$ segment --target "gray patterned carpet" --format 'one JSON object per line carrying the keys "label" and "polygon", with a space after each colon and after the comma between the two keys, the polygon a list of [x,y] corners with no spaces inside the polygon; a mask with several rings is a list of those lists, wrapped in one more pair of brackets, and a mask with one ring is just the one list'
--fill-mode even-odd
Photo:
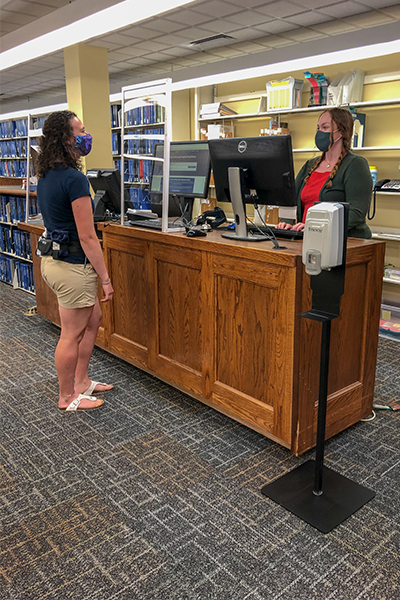
{"label": "gray patterned carpet", "polygon": [[[284,448],[98,349],[94,353],[91,373],[96,379],[110,381],[117,387],[106,396],[106,406],[90,414],[67,414],[57,411],[57,380],[52,358],[60,331],[41,317],[24,315],[35,299],[0,282],[0,431],[0,599],[18,600],[394,600],[400,597],[400,412],[378,411],[375,420],[359,423],[326,443],[326,465],[377,492],[376,497],[326,536],[259,493],[262,486],[313,456],[313,452],[296,459]],[[400,343],[380,338],[375,403],[383,404],[400,399]]]}

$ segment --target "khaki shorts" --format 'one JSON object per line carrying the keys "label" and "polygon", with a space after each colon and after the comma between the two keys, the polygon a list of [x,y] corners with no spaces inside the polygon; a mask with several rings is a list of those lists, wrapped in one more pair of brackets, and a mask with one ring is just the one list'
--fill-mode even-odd
{"label": "khaki shorts", "polygon": [[61,260],[55,260],[49,256],[45,256],[41,258],[41,273],[44,280],[53,292],[57,295],[58,303],[62,308],[83,308],[92,306],[96,303],[97,295],[97,287],[98,277],[94,269],[91,264],[71,264]]}

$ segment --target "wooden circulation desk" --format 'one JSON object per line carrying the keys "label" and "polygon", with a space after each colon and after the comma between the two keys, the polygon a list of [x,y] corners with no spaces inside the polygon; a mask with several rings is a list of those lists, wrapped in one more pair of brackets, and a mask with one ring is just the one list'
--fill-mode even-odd
{"label": "wooden circulation desk", "polygon": [[[287,250],[272,250],[272,242],[252,243],[223,239],[219,231],[213,231],[203,238],[188,238],[181,233],[168,234],[134,227],[103,223],[98,225],[103,234],[103,249],[115,292],[114,301],[103,306],[103,326],[98,339],[98,345],[288,448],[297,456],[314,446],[316,439],[321,324],[297,316],[311,307],[310,278],[305,273],[301,258],[302,242],[281,241]],[[326,437],[331,437],[371,413],[374,388],[384,255],[384,242],[348,239],[346,280],[340,317],[332,322]],[[49,311],[49,301],[43,309],[38,297],[38,312]]]}

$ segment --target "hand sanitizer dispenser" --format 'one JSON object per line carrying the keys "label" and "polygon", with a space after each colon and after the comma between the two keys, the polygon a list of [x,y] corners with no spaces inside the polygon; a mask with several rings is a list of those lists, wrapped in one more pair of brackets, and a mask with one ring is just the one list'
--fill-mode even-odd
{"label": "hand sanitizer dispenser", "polygon": [[343,260],[344,211],[343,205],[326,202],[321,202],[309,208],[307,212],[303,240],[303,252],[302,259],[307,274],[312,275],[317,275],[321,273],[321,270],[329,270],[334,267],[341,265]]}

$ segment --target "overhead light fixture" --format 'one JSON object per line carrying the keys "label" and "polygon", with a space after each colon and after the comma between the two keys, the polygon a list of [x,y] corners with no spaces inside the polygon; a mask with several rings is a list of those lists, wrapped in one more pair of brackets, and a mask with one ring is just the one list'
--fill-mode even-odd
{"label": "overhead light fixture", "polygon": [[0,54],[0,70],[4,70],[17,65],[55,52],[72,45],[89,40],[147,19],[193,2],[195,0],[147,0],[141,3],[136,0],[125,0],[119,3],[81,19],[75,22],[21,44]]}
{"label": "overhead light fixture", "polygon": [[233,71],[189,79],[182,81],[177,81],[172,83],[172,91],[178,91],[187,89],[237,81],[291,71],[316,68],[350,61],[355,62],[359,60],[399,53],[400,39],[397,40],[331,52],[324,54],[303,57],[270,64]]}

